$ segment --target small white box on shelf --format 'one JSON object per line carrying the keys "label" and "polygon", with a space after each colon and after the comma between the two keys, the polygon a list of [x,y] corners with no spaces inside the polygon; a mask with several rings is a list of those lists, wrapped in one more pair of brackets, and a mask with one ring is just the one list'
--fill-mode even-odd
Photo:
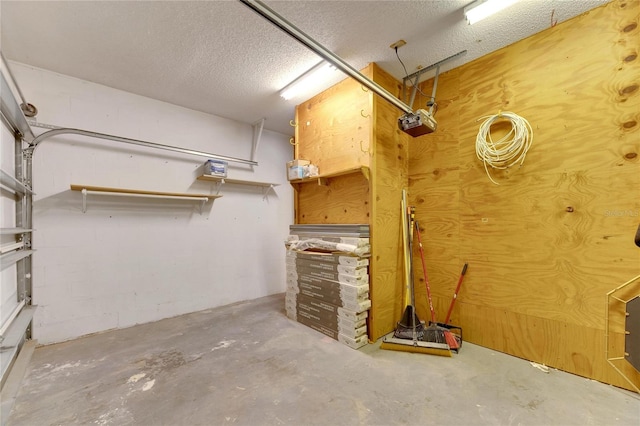
{"label": "small white box on shelf", "polygon": [[220,160],[208,160],[204,165],[204,174],[211,176],[223,177],[223,178],[227,176],[227,162]]}
{"label": "small white box on shelf", "polygon": [[310,161],[298,159],[299,160],[294,160],[287,162],[287,174],[288,180],[302,179],[309,176],[309,171]]}

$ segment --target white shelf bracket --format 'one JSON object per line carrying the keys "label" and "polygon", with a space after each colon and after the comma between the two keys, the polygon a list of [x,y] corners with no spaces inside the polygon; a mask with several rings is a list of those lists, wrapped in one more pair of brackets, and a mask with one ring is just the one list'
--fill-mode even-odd
{"label": "white shelf bracket", "polygon": [[251,155],[251,161],[255,161],[256,156],[258,147],[260,142],[266,118],[263,118],[252,124],[253,132],[252,150]]}
{"label": "white shelf bracket", "polygon": [[87,205],[87,191],[86,189],[82,189],[82,212],[85,213],[86,213]]}
{"label": "white shelf bracket", "polygon": [[221,179],[220,181],[216,183],[216,194],[214,195],[219,195],[220,191],[222,187],[225,182],[225,179]]}
{"label": "white shelf bracket", "polygon": [[273,184],[268,186],[263,187],[263,200],[266,200],[268,197],[270,191],[273,191],[275,195],[275,192],[274,186]]}

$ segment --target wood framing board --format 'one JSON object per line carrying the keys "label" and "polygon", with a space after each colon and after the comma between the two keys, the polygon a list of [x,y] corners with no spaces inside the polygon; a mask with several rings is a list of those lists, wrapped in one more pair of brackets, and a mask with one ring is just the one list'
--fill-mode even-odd
{"label": "wood framing board", "polygon": [[[362,88],[361,84],[351,78],[348,78],[301,104],[296,107],[296,124],[297,158],[308,160],[319,167],[319,174],[328,174],[361,166],[370,166],[370,160],[372,92]],[[371,65],[360,72],[371,78]]]}
{"label": "wood framing board", "polygon": [[[371,229],[372,257],[370,269],[371,283],[370,338],[375,341],[395,329],[396,325],[402,314],[403,292],[404,285],[401,234],[401,207],[402,189],[407,187],[408,157],[409,144],[413,142],[412,138],[398,129],[397,121],[402,112],[379,97],[373,97],[373,137],[375,148],[372,159],[372,175],[371,179],[373,216]],[[373,80],[392,93],[399,97],[401,92],[401,84],[376,65],[372,64]]]}
{"label": "wood framing board", "polygon": [[[637,21],[640,11],[639,2],[615,1],[439,76],[438,95],[438,132],[421,137],[425,143],[410,145],[410,201],[418,204],[417,218],[425,228],[427,267],[439,317],[446,311],[463,262],[470,264],[451,322],[463,327],[465,340],[587,377],[631,389],[612,366],[607,363],[604,349],[606,294],[640,271],[640,252],[632,241],[640,216],[640,92],[638,88],[640,37]],[[534,142],[523,166],[491,174],[500,185],[492,184],[475,152],[475,140],[481,117],[508,110],[525,117],[534,129]],[[618,318],[609,342],[620,343]],[[422,294],[418,298],[418,315],[426,309]],[[506,131],[498,125],[491,131],[495,139]],[[423,84],[423,92],[430,90],[431,81]]]}

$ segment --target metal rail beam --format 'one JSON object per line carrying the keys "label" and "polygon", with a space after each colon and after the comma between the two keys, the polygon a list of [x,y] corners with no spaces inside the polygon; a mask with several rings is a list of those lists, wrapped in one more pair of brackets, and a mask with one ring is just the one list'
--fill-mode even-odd
{"label": "metal rail beam", "polygon": [[0,73],[0,111],[4,117],[13,132],[19,134],[22,138],[28,142],[31,142],[35,137],[31,129],[28,124],[21,108],[14,96],[6,79],[3,73]]}
{"label": "metal rail beam", "polygon": [[413,111],[410,106],[403,102],[385,89],[361,73],[341,58],[323,46],[265,4],[259,0],[239,0],[239,1],[308,48],[328,62],[372,91],[405,113],[413,114]]}
{"label": "metal rail beam", "polygon": [[[223,160],[229,162],[240,163],[252,165],[258,165],[257,161],[243,159],[194,150],[167,145],[106,134],[85,130],[70,128],[55,128],[41,134],[35,138],[27,149],[33,151],[43,141],[51,137],[63,134],[73,134],[130,144],[165,150],[209,158]],[[43,127],[50,128],[54,126],[44,125]]]}
{"label": "metal rail beam", "polygon": [[421,75],[426,72],[439,67],[445,63],[467,53],[467,50],[463,50],[442,60],[430,65],[404,77],[402,82],[405,82]]}

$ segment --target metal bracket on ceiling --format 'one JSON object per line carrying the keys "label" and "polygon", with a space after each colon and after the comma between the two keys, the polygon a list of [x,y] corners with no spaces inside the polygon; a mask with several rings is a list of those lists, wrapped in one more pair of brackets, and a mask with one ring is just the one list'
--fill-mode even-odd
{"label": "metal bracket on ceiling", "polygon": [[435,88],[437,85],[437,80],[439,73],[440,67],[444,64],[467,53],[467,50],[463,50],[442,60],[430,65],[404,77],[403,79],[402,94],[403,99],[406,99],[406,95],[407,83],[411,81],[413,88],[410,100],[409,105],[412,108],[420,78],[424,73],[436,68],[436,81],[434,84],[434,90],[432,94],[432,98],[435,97]]}

